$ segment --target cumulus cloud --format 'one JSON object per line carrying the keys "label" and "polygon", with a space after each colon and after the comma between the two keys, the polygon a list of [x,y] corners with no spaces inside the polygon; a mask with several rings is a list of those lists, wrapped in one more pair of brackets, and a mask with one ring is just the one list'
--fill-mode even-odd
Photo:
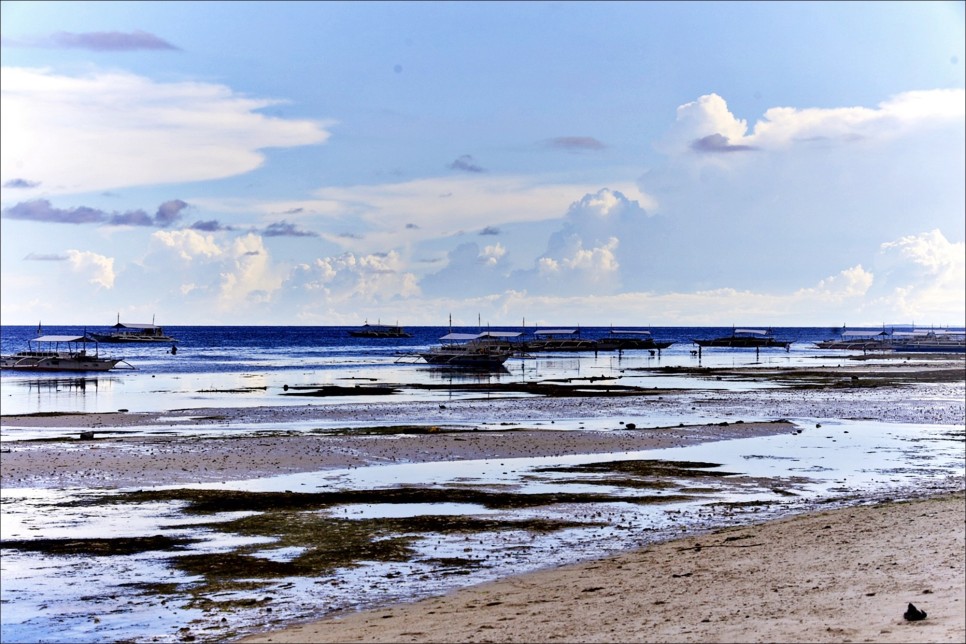
{"label": "cumulus cloud", "polygon": [[872,107],[808,108],[776,107],[768,109],[749,131],[748,122],[731,113],[725,100],[717,94],[710,94],[678,107],[676,123],[660,146],[663,151],[672,154],[689,151],[702,153],[731,152],[761,149],[779,150],[794,145],[811,145],[817,141],[844,144],[870,139],[890,140],[908,133],[911,128],[920,128],[924,125],[962,122],[966,113],[966,90],[958,89],[903,92]]}
{"label": "cumulus cloud", "polygon": [[303,299],[309,295],[323,307],[353,301],[363,304],[391,301],[418,296],[420,292],[415,275],[405,270],[404,262],[399,253],[392,251],[387,253],[366,255],[346,253],[336,256],[318,258],[310,263],[301,264],[293,270],[286,286],[292,296]]}
{"label": "cumulus cloud", "polygon": [[[962,310],[964,306],[964,285],[966,281],[966,242],[950,242],[940,230],[933,230],[928,232],[907,236],[882,244],[880,254],[877,258],[877,270],[881,272],[884,291],[877,294],[879,302],[893,305],[911,321],[918,321],[924,318],[933,319],[942,316],[944,311]],[[964,319],[961,312],[957,319]]]}
{"label": "cumulus cloud", "polygon": [[265,161],[261,149],[321,144],[329,137],[327,121],[273,118],[260,111],[282,101],[243,97],[227,86],[197,82],[161,83],[138,75],[114,71],[101,71],[79,76],[69,76],[42,69],[3,67],[0,71],[3,137],[0,141],[0,184],[25,176],[45,186],[45,194],[99,191],[128,187],[225,178],[254,170]]}
{"label": "cumulus cloud", "polygon": [[221,256],[224,252],[212,235],[204,235],[195,230],[187,229],[174,231],[158,231],[152,234],[152,240],[161,247],[172,250],[184,261],[191,261],[197,258],[212,258]]}
{"label": "cumulus cloud", "polygon": [[72,270],[79,274],[90,283],[102,288],[111,289],[115,282],[114,259],[92,252],[75,250],[66,251],[67,259]]}

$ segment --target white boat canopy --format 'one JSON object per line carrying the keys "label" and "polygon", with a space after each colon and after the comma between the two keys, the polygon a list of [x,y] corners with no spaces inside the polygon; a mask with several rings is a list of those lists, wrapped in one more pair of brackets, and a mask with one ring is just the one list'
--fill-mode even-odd
{"label": "white boat canopy", "polygon": [[28,341],[33,342],[45,342],[49,343],[66,342],[95,342],[95,340],[85,336],[50,335],[46,335],[32,338]]}
{"label": "white boat canopy", "polygon": [[651,332],[646,330],[611,330],[612,334],[637,335],[651,335]]}
{"label": "white boat canopy", "polygon": [[550,329],[546,330],[538,330],[534,331],[534,335],[560,335],[573,334],[577,333],[577,329]]}
{"label": "white boat canopy", "polygon": [[752,334],[767,335],[770,333],[766,330],[754,329],[735,329],[734,332],[735,334],[740,333]]}

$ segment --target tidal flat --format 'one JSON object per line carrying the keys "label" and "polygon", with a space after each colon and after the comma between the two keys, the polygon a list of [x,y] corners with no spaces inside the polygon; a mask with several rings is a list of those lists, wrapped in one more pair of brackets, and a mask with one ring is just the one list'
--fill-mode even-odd
{"label": "tidal flat", "polygon": [[524,572],[607,556],[688,535],[824,509],[935,495],[964,487],[964,372],[962,359],[857,363],[842,371],[727,369],[677,374],[655,369],[654,379],[736,379],[732,388],[650,387],[634,372],[620,389],[581,379],[530,392],[458,383],[456,396],[415,399],[405,393],[382,395],[379,401],[327,395],[325,404],[275,405],[268,390],[263,405],[88,414],[2,416],[3,641],[225,641],[281,625],[426,597]]}

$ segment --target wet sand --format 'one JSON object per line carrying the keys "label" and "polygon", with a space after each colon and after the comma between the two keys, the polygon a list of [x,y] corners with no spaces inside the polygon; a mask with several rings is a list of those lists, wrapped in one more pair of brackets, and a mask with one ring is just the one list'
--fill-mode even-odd
{"label": "wet sand", "polygon": [[[639,551],[563,568],[546,570],[461,590],[441,597],[338,617],[245,638],[243,642],[305,643],[320,642],[962,642],[966,637],[966,567],[964,563],[966,504],[961,493],[946,497],[821,512],[753,526],[725,529],[708,535],[667,542]],[[907,621],[903,616],[910,602],[928,614],[924,621]]]}

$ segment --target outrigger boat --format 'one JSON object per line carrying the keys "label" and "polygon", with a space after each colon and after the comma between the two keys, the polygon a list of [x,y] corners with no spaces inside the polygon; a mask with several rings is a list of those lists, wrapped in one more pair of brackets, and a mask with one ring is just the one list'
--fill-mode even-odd
{"label": "outrigger boat", "polygon": [[180,341],[165,334],[163,327],[153,324],[129,324],[121,323],[118,314],[118,322],[112,327],[114,331],[107,333],[88,333],[88,335],[99,342],[110,343],[162,343],[173,344]]}
{"label": "outrigger boat", "polygon": [[[28,341],[28,349],[15,354],[0,357],[0,368],[34,372],[39,371],[70,371],[75,372],[98,371],[108,371],[114,369],[135,369],[122,358],[101,357],[97,350],[97,341],[87,336],[49,335],[41,335]],[[96,346],[93,354],[87,351],[87,345],[92,343]]]}
{"label": "outrigger boat", "polygon": [[908,331],[884,330],[859,330],[843,331],[839,339],[816,342],[817,347],[825,349],[850,350],[868,352],[882,351],[918,353],[922,352],[941,353],[966,353],[966,331],[942,329],[913,329]]}
{"label": "outrigger boat", "polygon": [[672,345],[674,341],[655,341],[648,330],[615,330],[611,329],[610,336],[596,340],[596,349],[601,351],[646,350],[662,350]]}
{"label": "outrigger boat", "polygon": [[501,368],[506,361],[517,352],[510,343],[510,338],[519,336],[519,333],[503,332],[486,332],[477,334],[450,333],[440,338],[441,344],[419,354],[424,361],[432,365],[492,369]]}
{"label": "outrigger boat", "polygon": [[365,322],[361,328],[348,331],[349,335],[353,337],[368,338],[411,338],[412,334],[408,333],[400,325],[383,325],[378,323],[374,325]]}
{"label": "outrigger boat", "polygon": [[524,342],[526,351],[533,352],[556,352],[595,351],[598,344],[593,340],[581,338],[579,329],[542,329],[534,331],[535,339]]}
{"label": "outrigger boat", "polygon": [[791,342],[778,340],[773,337],[771,330],[741,329],[733,329],[732,335],[709,339],[693,339],[692,341],[700,347],[757,348],[783,348],[788,350]]}

